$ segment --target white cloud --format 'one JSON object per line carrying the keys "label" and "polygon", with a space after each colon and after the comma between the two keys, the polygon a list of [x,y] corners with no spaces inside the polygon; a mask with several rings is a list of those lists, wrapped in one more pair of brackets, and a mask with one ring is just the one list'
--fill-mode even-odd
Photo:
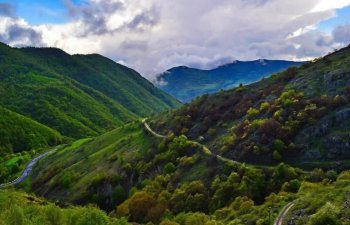
{"label": "white cloud", "polygon": [[350,0],[321,0],[312,10],[312,12],[327,11],[327,10],[343,8],[344,7],[350,5]]}
{"label": "white cloud", "polygon": [[[336,16],[335,9],[350,5],[350,1],[333,0],[331,5],[328,0],[219,0],[215,1],[209,0],[149,0],[145,1],[133,0],[90,0],[87,4],[79,5],[73,4],[71,0],[65,0],[72,21],[61,25],[52,25],[48,24],[28,27],[42,35],[42,45],[59,47],[71,53],[89,53],[96,52],[106,55],[114,60],[134,68],[150,78],[174,66],[185,65],[208,69],[235,60],[248,60],[260,58],[291,59],[307,59],[319,56],[328,52],[338,45],[339,39],[344,43],[346,33],[337,32],[332,35],[325,34],[317,30],[317,26],[320,22]],[[8,28],[1,24],[0,29],[5,33]],[[22,20],[23,27],[30,26]],[[9,18],[13,20],[20,22],[18,18]],[[332,38],[336,33],[338,38]]]}

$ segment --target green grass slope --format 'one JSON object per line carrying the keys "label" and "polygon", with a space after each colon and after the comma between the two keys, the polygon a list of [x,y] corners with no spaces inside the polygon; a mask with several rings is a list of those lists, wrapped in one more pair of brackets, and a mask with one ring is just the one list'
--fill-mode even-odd
{"label": "green grass slope", "polygon": [[62,136],[58,132],[31,119],[11,111],[1,106],[0,107],[0,156],[3,156],[9,153],[18,152],[51,146],[54,146],[62,142]]}
{"label": "green grass slope", "polygon": [[180,106],[179,102],[156,88],[136,72],[101,56],[95,55],[81,56],[72,56],[58,49],[50,48],[31,48],[15,49],[0,43],[0,103],[11,110],[32,118],[37,121],[59,131],[63,135],[75,138],[79,137],[94,136],[110,130],[136,118]]}
{"label": "green grass slope", "polygon": [[[141,123],[132,123],[92,139],[83,139],[76,142],[55,154],[49,156],[40,164],[34,170],[32,182],[32,188],[38,193],[52,199],[57,199],[81,204],[90,203],[98,204],[106,209],[112,209],[118,203],[127,197],[127,193],[138,181],[142,177],[152,176],[146,172],[153,170],[152,164],[147,162],[152,159],[155,147],[153,141],[141,127]],[[117,187],[123,191],[124,195],[112,197]]]}
{"label": "green grass slope", "polygon": [[349,166],[350,153],[349,149],[350,121],[350,73],[348,65],[350,61],[350,46],[299,68],[292,68],[256,83],[211,95],[205,95],[180,109],[154,117],[150,125],[161,133],[171,133],[187,135],[190,139],[199,140],[205,144],[217,154],[239,161],[260,164],[276,164],[282,161],[305,167],[323,166],[341,169]]}
{"label": "green grass slope", "polygon": [[36,225],[40,224],[53,225],[85,225],[89,224],[100,225],[126,225],[129,223],[124,219],[119,219],[108,217],[105,212],[91,206],[89,207],[75,207],[66,205],[58,206],[43,199],[21,192],[9,190],[4,191],[0,189],[0,225],[9,225],[13,224],[20,225]]}

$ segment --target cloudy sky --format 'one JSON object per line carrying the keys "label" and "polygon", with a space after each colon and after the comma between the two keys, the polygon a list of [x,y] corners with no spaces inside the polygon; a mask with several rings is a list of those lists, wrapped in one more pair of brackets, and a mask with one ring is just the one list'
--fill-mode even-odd
{"label": "cloudy sky", "polygon": [[237,60],[251,60],[260,58],[277,59],[302,60],[318,57],[350,43],[350,0],[211,0],[0,0],[0,40],[12,46],[48,46],[61,48],[70,53],[99,53],[137,70],[150,79],[155,75],[175,66],[184,65],[206,69]]}

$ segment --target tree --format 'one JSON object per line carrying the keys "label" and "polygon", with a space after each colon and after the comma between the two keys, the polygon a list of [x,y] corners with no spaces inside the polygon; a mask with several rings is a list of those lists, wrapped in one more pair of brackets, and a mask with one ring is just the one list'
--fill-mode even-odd
{"label": "tree", "polygon": [[105,213],[102,212],[97,209],[92,208],[88,210],[80,217],[80,218],[77,223],[77,225],[103,225],[108,224],[108,219]]}
{"label": "tree", "polygon": [[330,181],[334,182],[337,178],[337,172],[334,170],[329,170],[328,172],[327,170],[326,176]]}
{"label": "tree", "polygon": [[277,161],[281,161],[282,159],[282,157],[280,153],[276,150],[273,152],[273,159]]}
{"label": "tree", "polygon": [[169,174],[173,173],[176,169],[175,165],[171,162],[167,163],[164,167],[164,170],[165,174]]}
{"label": "tree", "polygon": [[115,205],[120,203],[125,199],[126,195],[126,193],[124,189],[121,185],[118,185],[118,186],[114,188],[112,195],[113,204],[115,204]]}
{"label": "tree", "polygon": [[277,138],[274,142],[274,146],[275,150],[278,150],[276,151],[280,152],[284,149],[285,145],[285,144],[282,140],[278,139]]}
{"label": "tree", "polygon": [[152,196],[145,192],[139,192],[132,196],[130,200],[129,205],[129,211],[131,220],[135,222],[141,223],[148,222],[147,220],[146,222],[146,217],[150,209],[156,205],[157,203],[155,199]]}

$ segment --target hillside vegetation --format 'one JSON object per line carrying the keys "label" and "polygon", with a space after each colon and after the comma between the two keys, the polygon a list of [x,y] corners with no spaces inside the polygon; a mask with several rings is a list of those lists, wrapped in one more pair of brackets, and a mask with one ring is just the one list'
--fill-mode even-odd
{"label": "hillside vegetation", "polygon": [[65,136],[76,138],[97,135],[117,127],[136,118],[180,106],[178,101],[158,89],[136,72],[99,55],[70,55],[58,49],[52,48],[29,48],[15,49],[0,43],[0,104],[13,111],[29,117],[58,131]]}
{"label": "hillside vegetation", "polygon": [[[197,224],[236,224],[243,225],[269,224],[278,214],[285,204],[308,195],[312,201],[312,193],[330,188],[336,193],[342,193],[348,183],[333,182],[337,179],[337,172],[333,170],[325,171],[318,169],[308,172],[292,167],[282,163],[274,167],[258,167],[237,162],[220,160],[216,156],[207,154],[199,143],[189,140],[184,136],[175,136],[164,139],[156,138],[146,131],[141,123],[135,122],[93,139],[83,139],[50,156],[39,164],[31,178],[31,187],[33,191],[50,199],[79,204],[93,203],[98,205],[109,212],[113,216],[119,218],[128,218],[129,222],[161,224],[178,224],[182,225]],[[313,204],[303,215],[311,215],[317,213],[326,203],[324,199]],[[337,206],[344,200],[346,195],[342,195],[336,200],[331,203]],[[345,173],[340,175],[342,181],[349,175]],[[348,214],[341,214],[343,220],[347,218]]]}
{"label": "hillside vegetation", "polygon": [[2,156],[16,152],[41,148],[48,146],[54,146],[62,142],[62,136],[56,131],[39,123],[28,118],[11,111],[5,108],[0,105],[0,156]]}
{"label": "hillside vegetation", "polygon": [[108,217],[106,213],[94,207],[67,207],[67,205],[62,208],[43,199],[20,192],[9,190],[6,191],[0,190],[0,225],[36,225],[40,224],[51,225],[89,225],[87,224],[96,225],[129,225],[125,219],[119,219]]}
{"label": "hillside vegetation", "polygon": [[[78,211],[85,220],[76,224],[100,224],[91,220],[96,218],[103,224],[114,222],[121,225],[127,222],[139,224],[182,225],[271,225],[283,207],[288,203],[295,203],[283,223],[290,225],[348,225],[350,215],[348,203],[349,197],[350,173],[344,170],[349,167],[350,103],[350,70],[347,66],[350,60],[350,46],[299,68],[292,68],[256,83],[211,95],[205,95],[178,109],[159,114],[147,119],[149,127],[139,120],[124,124],[106,133],[92,137],[86,136],[60,149],[37,163],[29,177],[19,187],[67,207],[66,213],[58,215],[69,225]],[[31,206],[19,206],[14,209],[10,207],[0,212],[0,217],[15,212],[17,216],[4,218],[26,218],[21,221],[35,221],[36,217],[29,214],[34,211],[47,225],[48,215],[57,215],[57,209],[53,213],[44,208],[39,212]],[[68,204],[95,205],[108,212],[109,217],[99,211],[89,214],[91,209],[71,208]],[[70,78],[64,78],[73,84],[86,85]],[[1,164],[13,164],[10,158]],[[27,156],[17,153],[16,158]],[[102,119],[94,114],[94,119]]]}
{"label": "hillside vegetation", "polygon": [[211,95],[202,96],[191,103],[180,109],[155,117],[151,126],[161,133],[173,133],[177,135],[183,134],[194,140],[199,140],[217,154],[236,160],[250,163],[267,165],[276,164],[282,161],[305,167],[321,166],[342,169],[349,166],[348,161],[350,157],[349,151],[350,119],[350,70],[348,66],[350,59],[350,46],[325,57],[304,65],[299,68],[292,68],[256,83]]}
{"label": "hillside vegetation", "polygon": [[156,82],[158,87],[174,96],[183,102],[189,102],[197,97],[204,94],[213,93],[239,86],[241,84],[249,84],[267,77],[275,73],[280,72],[292,66],[300,66],[302,62],[285,61],[277,60],[257,60],[255,61],[238,61],[210,70],[203,70],[185,67],[184,66],[171,69],[158,76]]}

